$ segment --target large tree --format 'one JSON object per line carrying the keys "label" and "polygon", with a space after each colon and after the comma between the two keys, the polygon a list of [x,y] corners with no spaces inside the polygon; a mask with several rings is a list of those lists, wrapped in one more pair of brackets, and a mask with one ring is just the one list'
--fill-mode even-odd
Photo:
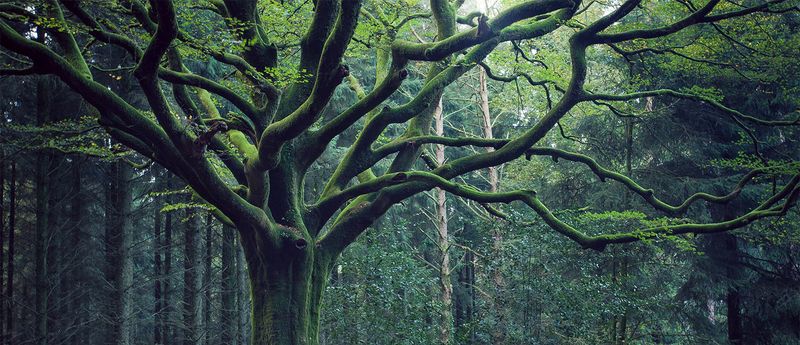
{"label": "large tree", "polygon": [[[742,179],[727,196],[698,193],[673,206],[627,176],[602,167],[591,157],[539,144],[552,128],[573,109],[587,103],[602,104],[662,96],[707,103],[752,132],[766,128],[799,124],[796,118],[765,119],[736,111],[710,95],[682,90],[662,89],[613,94],[593,87],[586,53],[629,53],[639,42],[660,39],[694,27],[712,26],[748,15],[777,16],[796,9],[788,0],[757,1],[739,5],[713,0],[702,3],[629,0],[610,5],[568,0],[517,1],[492,17],[460,10],[466,1],[433,0],[425,4],[326,0],[274,2],[250,0],[211,0],[201,3],[176,0],[84,1],[52,0],[0,3],[0,45],[15,63],[0,71],[4,75],[53,74],[93,106],[99,123],[112,138],[171,171],[191,186],[196,198],[210,205],[221,222],[237,228],[248,266],[252,297],[252,344],[318,344],[320,305],[327,278],[339,254],[393,205],[435,187],[482,204],[499,218],[505,215],[490,203],[524,202],[551,228],[585,248],[602,250],[608,245],[661,236],[713,233],[739,228],[762,218],[785,215],[800,194],[800,174],[795,164],[765,165],[743,173]],[[644,229],[618,229],[600,233],[585,232],[559,220],[531,190],[483,191],[456,181],[457,177],[524,157],[543,156],[583,163],[601,179],[616,180],[654,208],[669,215],[683,214],[696,200],[722,204],[733,199],[758,175],[770,175],[782,183],[760,205],[719,222],[703,224],[675,222]],[[552,86],[558,96],[533,125],[506,139],[431,135],[434,113],[446,88],[481,63],[489,78],[506,83],[522,78],[534,86]],[[499,47],[520,47],[519,43],[549,37],[568,49],[568,78],[562,82],[492,68],[483,61]],[[358,132],[321,188],[313,193],[304,188],[307,172],[326,152],[329,143],[354,129]],[[423,152],[424,144],[485,148],[440,164]],[[110,85],[131,70],[146,101],[137,105],[115,93]],[[375,76],[351,75],[343,60],[365,48],[375,66]],[[345,78],[359,98],[339,112],[328,105]],[[92,56],[92,51],[107,48],[125,54],[117,67],[103,67]],[[219,78],[197,64],[212,59],[232,72],[232,78]],[[422,66],[423,85],[412,93],[403,88],[403,80]],[[637,16],[649,16],[649,21],[625,20]]]}

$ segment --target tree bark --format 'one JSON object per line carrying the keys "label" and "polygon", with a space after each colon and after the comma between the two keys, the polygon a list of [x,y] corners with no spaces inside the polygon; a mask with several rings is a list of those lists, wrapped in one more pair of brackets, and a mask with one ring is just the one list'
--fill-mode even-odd
{"label": "tree bark", "polygon": [[[494,289],[494,301],[495,323],[492,333],[493,344],[501,345],[506,343],[506,338],[507,329],[505,311],[505,282],[500,268],[496,264],[492,271],[492,281]],[[487,77],[486,72],[483,67],[479,66],[478,72],[479,80],[479,95],[483,134],[485,139],[493,139],[493,132],[491,115],[489,107]],[[496,259],[501,258],[501,253],[503,237],[500,227],[496,226],[492,228],[492,239],[493,243],[492,248]],[[499,175],[496,167],[493,166],[488,168],[488,177],[490,192],[497,192],[499,187]],[[492,152],[494,148],[488,146],[487,151]]]}
{"label": "tree bark", "polygon": [[[173,330],[172,326],[173,314],[172,291],[171,287],[172,247],[172,231],[173,229],[172,212],[167,212],[164,218],[164,235],[162,248],[164,259],[163,263],[162,286],[163,295],[162,302],[163,302],[162,317],[164,321],[162,332],[162,338],[165,345],[173,344]],[[172,176],[167,172],[166,182],[167,188],[169,191],[173,186],[171,182]],[[172,197],[167,197],[167,203],[172,201]]]}
{"label": "tree bark", "polygon": [[203,344],[208,345],[212,344],[213,332],[212,334],[211,323],[212,318],[211,312],[212,296],[211,283],[212,279],[213,233],[213,226],[214,222],[213,215],[209,212],[207,215],[205,227],[205,242],[204,247],[205,251],[204,260],[203,281],[202,288],[203,286],[204,296],[202,314],[203,315],[204,339]]}
{"label": "tree bark", "polygon": [[[48,321],[47,317],[48,303],[48,298],[50,294],[49,283],[47,275],[48,261],[49,235],[50,231],[48,222],[49,210],[49,174],[51,155],[40,150],[36,154],[34,183],[35,193],[35,212],[36,216],[35,229],[35,313],[34,340],[37,345],[48,345]],[[51,104],[47,77],[42,76],[37,78],[36,87],[37,107],[36,124],[40,127],[47,123],[51,112]]]}
{"label": "tree bark", "polygon": [[197,249],[198,216],[192,208],[186,211],[186,220],[184,232],[184,278],[183,311],[183,325],[184,329],[183,342],[184,345],[196,345],[197,343],[198,303],[197,299],[198,293],[197,256]]}
{"label": "tree bark", "polygon": [[220,323],[221,327],[220,334],[220,344],[235,344],[235,335],[236,313],[234,306],[236,299],[236,283],[237,269],[235,263],[235,255],[237,251],[235,240],[235,229],[229,226],[224,226],[222,230],[223,237],[222,242],[222,256],[221,289],[220,293],[221,297],[221,308]]}
{"label": "tree bark", "polygon": [[733,345],[739,345],[744,344],[743,327],[743,322],[741,314],[741,297],[739,292],[734,288],[729,288],[726,295],[727,313],[727,322],[728,340]]}
{"label": "tree bark", "polygon": [[313,249],[307,247],[301,250],[289,248],[277,254],[269,255],[265,260],[251,257],[247,258],[252,303],[251,310],[252,320],[251,345],[318,345],[321,298],[331,269],[329,260],[314,257]]}
{"label": "tree bark", "polygon": [[[68,278],[71,282],[73,287],[84,287],[87,280],[87,272],[86,267],[88,263],[87,259],[88,255],[86,248],[87,242],[83,227],[83,217],[86,210],[86,204],[83,192],[82,183],[82,167],[84,160],[82,157],[74,157],[72,161],[72,186],[71,191],[72,195],[72,199],[70,207],[70,230],[72,234],[70,241],[70,246],[76,253],[77,258],[76,265],[70,272]],[[85,325],[88,318],[85,311],[80,307],[86,300],[86,293],[80,293],[77,297],[71,298],[67,307],[67,312],[72,315],[70,322],[78,329],[69,335],[68,343],[73,345],[80,344],[82,338],[81,334],[86,330]]]}
{"label": "tree bark", "polygon": [[5,345],[5,309],[7,304],[6,299],[6,295],[4,287],[5,281],[5,277],[3,276],[5,260],[4,254],[5,250],[5,201],[6,169],[5,156],[0,151],[0,345]]}
{"label": "tree bark", "polygon": [[162,251],[164,247],[162,236],[162,214],[161,209],[163,204],[157,196],[153,204],[154,230],[153,250],[154,252],[154,329],[154,344],[157,345],[163,344],[163,331],[164,317],[163,312],[164,308],[162,298],[163,264]]}
{"label": "tree bark", "polygon": [[107,279],[111,284],[109,320],[112,322],[109,343],[119,345],[130,345],[131,326],[130,321],[131,295],[128,290],[132,283],[133,273],[132,262],[128,251],[130,244],[130,234],[128,234],[130,211],[132,201],[129,183],[132,175],[130,166],[124,162],[118,161],[111,165],[111,180],[107,188],[106,213],[106,254],[108,263],[107,272]]}
{"label": "tree bark", "polygon": [[14,306],[13,302],[14,284],[14,263],[15,241],[16,213],[16,162],[11,161],[11,173],[9,189],[9,204],[8,259],[7,276],[6,295],[7,299],[6,318],[6,328],[7,336],[6,340],[10,342],[15,338],[14,329]]}
{"label": "tree bark", "polygon": [[[440,343],[445,345],[451,343],[451,336],[453,327],[452,296],[453,290],[450,271],[450,261],[449,252],[450,244],[448,232],[448,224],[447,201],[446,194],[443,189],[436,188],[436,208],[437,246],[439,250],[440,258],[439,267],[440,297],[440,319],[439,330]],[[444,123],[441,97],[434,111],[435,131],[437,135],[444,136]],[[441,166],[445,163],[445,149],[444,145],[436,145],[435,152],[437,164]]]}

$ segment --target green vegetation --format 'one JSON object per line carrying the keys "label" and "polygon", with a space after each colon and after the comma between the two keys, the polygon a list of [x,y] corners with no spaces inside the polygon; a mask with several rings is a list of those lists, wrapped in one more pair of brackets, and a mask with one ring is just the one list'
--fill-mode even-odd
{"label": "green vegetation", "polygon": [[800,4],[795,0],[744,1],[641,1],[507,0],[501,1],[273,0],[13,0],[0,3],[0,192],[1,344],[309,344],[747,344],[800,343],[800,290],[798,198],[800,194],[800,52]]}

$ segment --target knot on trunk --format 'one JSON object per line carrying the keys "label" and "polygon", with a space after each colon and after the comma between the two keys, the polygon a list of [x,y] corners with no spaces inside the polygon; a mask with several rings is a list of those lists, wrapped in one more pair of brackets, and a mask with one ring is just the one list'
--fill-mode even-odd
{"label": "knot on trunk", "polygon": [[303,232],[299,229],[295,227],[289,226],[281,226],[282,230],[283,244],[284,248],[293,248],[299,250],[304,250],[308,245],[308,240],[303,236]]}
{"label": "knot on trunk", "polygon": [[194,141],[193,144],[192,156],[195,158],[201,158],[207,146],[215,135],[219,132],[228,130],[227,124],[221,120],[213,121],[207,130],[199,135]]}
{"label": "knot on trunk", "polygon": [[349,68],[347,65],[341,65],[338,67],[337,74],[337,78],[343,79],[349,76],[350,75]]}
{"label": "knot on trunk", "polygon": [[491,34],[491,29],[488,24],[488,18],[485,14],[481,14],[478,18],[478,22],[476,34],[476,37],[480,37],[479,38],[487,36]]}

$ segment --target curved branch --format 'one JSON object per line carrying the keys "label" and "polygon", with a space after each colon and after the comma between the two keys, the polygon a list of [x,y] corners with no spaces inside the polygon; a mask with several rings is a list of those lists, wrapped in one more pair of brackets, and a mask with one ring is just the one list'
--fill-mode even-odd
{"label": "curved branch", "polygon": [[589,94],[584,100],[591,101],[603,100],[610,101],[623,101],[654,96],[662,96],[666,95],[678,98],[687,99],[704,102],[725,113],[744,120],[757,124],[765,126],[789,126],[800,125],[800,114],[795,120],[765,120],[744,114],[734,109],[729,108],[718,101],[705,96],[698,95],[680,92],[669,89],[659,89],[657,90],[645,91],[619,95],[601,94]]}
{"label": "curved branch", "polygon": [[259,143],[259,154],[256,166],[263,170],[269,170],[275,167],[279,162],[278,154],[286,141],[290,140],[298,136],[315,122],[324,107],[332,96],[335,89],[349,73],[348,67],[341,65],[342,57],[354,33],[361,4],[361,0],[345,0],[342,4],[341,12],[333,30],[325,43],[319,62],[317,74],[311,94],[299,107],[286,117],[269,125],[260,136]]}
{"label": "curved branch", "polygon": [[656,209],[667,213],[674,216],[684,213],[693,203],[699,200],[703,200],[714,203],[726,203],[736,198],[750,181],[759,175],[769,173],[779,167],[766,167],[753,169],[742,177],[731,192],[725,195],[718,196],[702,192],[695,193],[678,205],[672,205],[657,198],[652,189],[647,189],[641,186],[629,177],[605,168],[598,164],[595,160],[588,156],[577,153],[570,152],[552,148],[537,147],[529,149],[525,156],[529,160],[531,155],[546,156],[550,156],[555,162],[560,158],[572,161],[582,163],[590,168],[595,175],[599,177],[602,182],[607,178],[617,181],[621,183],[630,190],[642,197],[645,201]]}
{"label": "curved branch", "polygon": [[431,61],[441,60],[450,55],[490,40],[500,35],[502,30],[519,21],[545,14],[561,9],[571,8],[575,4],[570,0],[532,0],[512,7],[502,12],[487,23],[488,32],[479,32],[479,27],[455,34],[443,40],[429,43],[414,43],[406,41],[395,41],[392,45],[392,52],[394,57],[412,60]]}
{"label": "curved branch", "polygon": [[600,33],[592,34],[592,43],[615,43],[637,39],[648,39],[666,36],[679,31],[689,26],[702,23],[711,23],[742,16],[757,12],[770,12],[769,7],[778,4],[785,2],[787,0],[772,0],[758,5],[716,15],[709,15],[720,0],[711,0],[704,6],[678,21],[666,26],[653,29],[644,29],[627,31],[618,33],[606,34]]}
{"label": "curved branch", "polygon": [[247,116],[250,121],[256,124],[261,113],[258,108],[241,96],[232,90],[212,80],[190,72],[180,72],[164,68],[158,68],[158,76],[162,79],[171,83],[186,85],[197,87],[219,96],[230,102]]}
{"label": "curved branch", "polygon": [[[727,231],[743,227],[763,218],[783,216],[795,205],[800,191],[798,184],[800,180],[800,175],[795,175],[791,181],[779,192],[756,208],[747,213],[733,219],[726,221],[702,224],[694,223],[669,225],[639,229],[629,232],[588,236],[560,220],[537,199],[533,198],[529,204],[550,227],[577,242],[584,247],[602,251],[609,244],[629,243],[643,240],[690,233],[699,234],[707,234]],[[775,206],[778,201],[786,199],[783,204]]]}

